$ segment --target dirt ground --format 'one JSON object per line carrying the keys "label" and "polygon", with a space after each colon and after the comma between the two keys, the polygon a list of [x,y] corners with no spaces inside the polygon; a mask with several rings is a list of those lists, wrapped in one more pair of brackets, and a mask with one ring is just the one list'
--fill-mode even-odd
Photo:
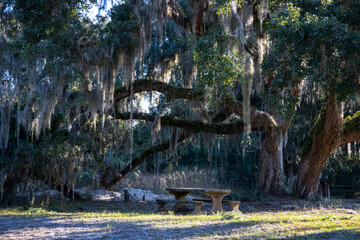
{"label": "dirt ground", "polygon": [[[167,219],[152,217],[158,206],[153,203],[138,203],[102,201],[85,201],[72,203],[52,203],[44,210],[45,214],[36,214],[41,208],[28,216],[2,213],[0,217],[0,239],[98,239],[239,239],[289,239],[287,238],[252,235],[235,235],[240,237],[231,237],[234,233],[243,231],[246,226],[229,222],[217,222],[204,224],[196,222],[189,224],[184,220],[173,218]],[[333,199],[329,201],[308,201],[291,198],[269,198],[258,201],[242,202],[239,208],[243,214],[271,214],[271,212],[302,211],[321,209],[329,213],[341,213],[360,216],[360,199]],[[111,213],[134,213],[135,217],[139,213],[148,214],[150,219],[111,217]],[[307,239],[349,239],[341,233],[326,237],[304,238]],[[91,213],[109,213],[103,217],[91,217]],[[211,208],[211,204],[206,203],[203,209],[208,212]],[[262,226],[254,226],[254,231],[262,232]],[[82,217],[72,214],[81,212],[88,215]],[[46,215],[47,210],[56,212],[54,214]],[[352,235],[351,239],[360,238],[360,235]],[[224,211],[229,210],[229,206],[224,205]]]}

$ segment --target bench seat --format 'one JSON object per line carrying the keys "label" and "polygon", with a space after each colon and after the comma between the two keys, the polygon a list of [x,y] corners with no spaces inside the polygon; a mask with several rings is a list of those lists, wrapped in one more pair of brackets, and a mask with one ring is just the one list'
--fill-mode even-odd
{"label": "bench seat", "polygon": [[[241,201],[226,200],[222,200],[222,203],[226,204],[230,204],[231,208],[231,211],[235,212],[239,212],[239,208],[238,208],[241,202]],[[212,202],[212,200],[207,198],[193,198],[193,201],[211,202]]]}
{"label": "bench seat", "polygon": [[194,206],[193,214],[200,214],[201,212],[201,208],[203,203],[202,201],[188,200],[171,200],[157,199],[156,201],[158,205],[158,209],[156,212],[156,213],[163,214],[167,214],[168,212],[168,210],[166,208],[166,203],[176,203],[189,204],[193,204]]}

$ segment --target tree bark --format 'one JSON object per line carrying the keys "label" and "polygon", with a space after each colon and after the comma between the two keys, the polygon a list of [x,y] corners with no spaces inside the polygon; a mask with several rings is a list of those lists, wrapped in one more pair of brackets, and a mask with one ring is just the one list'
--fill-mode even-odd
{"label": "tree bark", "polygon": [[283,184],[284,180],[283,157],[283,152],[284,138],[282,132],[283,132],[281,127],[276,128],[270,128],[266,130],[262,133],[261,139],[261,143],[259,161],[259,170],[260,174],[259,179],[259,188],[266,193],[274,195],[278,194],[280,186]]}
{"label": "tree bark", "polygon": [[[178,98],[195,100],[200,101],[204,100],[204,91],[189,88],[177,87],[163,82],[150,79],[142,79],[134,81],[133,86],[133,94],[146,91],[157,91],[166,95],[169,100]],[[130,88],[126,87],[122,87],[115,90],[114,98],[115,102],[119,101],[130,96],[131,92]]]}
{"label": "tree bark", "polygon": [[321,172],[326,161],[334,149],[330,146],[339,139],[344,126],[343,121],[343,103],[337,102],[335,94],[330,91],[325,107],[323,108],[319,118],[312,130],[305,146],[304,153],[299,166],[297,189],[297,193],[298,197],[303,198],[313,199],[317,197],[318,187]]}
{"label": "tree bark", "polygon": [[[165,116],[167,115],[161,117],[161,125],[166,126],[175,127],[188,130],[194,133],[205,132],[217,134],[224,134],[228,135],[239,134],[244,132],[244,122],[240,120],[229,123],[210,123],[204,122],[200,120],[182,119],[174,116]],[[133,113],[133,119],[149,121],[151,122],[155,121],[156,116],[154,115],[143,113]],[[117,119],[128,120],[130,119],[130,113],[117,113],[116,116]],[[260,129],[255,125],[251,127],[253,131],[259,131]]]}

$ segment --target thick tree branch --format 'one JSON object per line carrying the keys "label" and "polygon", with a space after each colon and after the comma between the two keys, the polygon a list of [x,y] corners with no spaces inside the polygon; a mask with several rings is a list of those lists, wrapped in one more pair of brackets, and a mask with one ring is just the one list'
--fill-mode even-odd
{"label": "thick tree branch", "polygon": [[[147,91],[156,91],[165,94],[169,100],[178,98],[202,101],[204,100],[204,92],[200,90],[194,90],[194,89],[178,87],[171,85],[162,82],[149,79],[142,79],[134,81],[133,86],[133,93],[137,93]],[[130,96],[131,92],[130,87],[123,87],[115,90],[115,97],[114,95],[115,103],[119,101]]]}
{"label": "thick tree branch", "polygon": [[354,116],[346,118],[344,121],[344,128],[340,134],[338,136],[333,142],[330,148],[332,152],[336,150],[338,148],[342,146],[355,141],[359,141],[360,143],[360,111],[358,111]]}
{"label": "thick tree branch", "polygon": [[[230,123],[207,123],[200,120],[183,119],[173,116],[161,116],[161,125],[166,126],[175,127],[185,129],[193,132],[194,133],[205,132],[217,134],[225,134],[229,135],[234,134],[239,134],[244,132],[244,122],[240,120]],[[142,113],[133,113],[133,119],[149,121],[153,122],[156,116],[150,114]],[[127,120],[130,119],[130,113],[119,113],[115,115],[117,119]],[[251,130],[256,131],[260,130],[254,126]]]}
{"label": "thick tree branch", "polygon": [[294,102],[293,109],[292,107],[288,114],[289,116],[289,118],[284,120],[282,124],[282,129],[283,135],[285,135],[290,126],[292,120],[296,110],[296,107],[300,100],[299,96],[301,92],[301,88],[303,80],[299,78],[298,77],[295,81],[295,86],[291,89],[291,93],[295,101]]}
{"label": "thick tree branch", "polygon": [[[166,95],[168,100],[176,99],[179,98],[198,101],[203,101],[205,100],[203,91],[173,86],[162,82],[149,79],[143,79],[137,80],[133,83],[133,94],[147,91],[156,91]],[[70,130],[70,135],[73,135],[78,132],[83,125],[91,118],[90,114],[82,114],[72,125],[71,132]],[[125,86],[115,90],[114,97],[115,103],[118,103],[119,101],[128,97],[131,95],[131,91],[130,87],[125,87]]]}
{"label": "thick tree branch", "polygon": [[[152,146],[143,152],[138,158],[134,159],[131,163],[121,170],[121,172],[115,175],[115,177],[104,187],[108,190],[124,177],[127,174],[133,169],[135,168],[145,161],[146,161],[148,157],[157,152],[160,152],[165,150],[169,148],[170,146],[170,142],[171,141],[167,140],[157,145],[153,146]],[[192,135],[192,133],[186,132],[182,133],[177,140],[178,143],[184,140]]]}
{"label": "thick tree branch", "polygon": [[[262,130],[270,128],[273,128],[278,126],[278,124],[274,118],[273,116],[266,112],[257,110],[256,108],[251,106],[250,109],[250,115],[251,125],[252,129]],[[243,116],[243,107],[242,103],[227,99],[220,105],[231,112],[238,114],[239,116]]]}
{"label": "thick tree branch", "polygon": [[317,192],[318,182],[323,166],[331,153],[331,145],[335,143],[339,135],[344,129],[344,123],[342,118],[343,114],[343,102],[337,102],[336,95],[331,89],[328,94],[328,98],[321,111],[320,116],[316,124],[311,131],[303,147],[303,155],[299,167],[297,190],[298,196],[302,198],[314,198]]}
{"label": "thick tree branch", "polygon": [[[170,139],[169,139],[159,144],[150,147],[141,154],[138,158],[134,159],[131,163],[122,169],[120,173],[115,169],[111,167],[108,167],[106,172],[102,178],[101,183],[106,189],[110,189],[114,185],[133,169],[148,159],[148,157],[157,152],[160,152],[166,150],[170,147]],[[184,131],[179,137],[179,138],[175,140],[179,143],[189,137],[194,133],[203,132],[204,126],[205,124],[200,121],[184,120],[178,119],[171,117],[166,116],[161,118],[162,125],[166,125],[166,123],[174,122],[177,124],[181,124],[186,123],[188,127],[183,129],[192,130],[190,131]],[[133,116],[134,119],[140,119],[150,121],[155,121],[155,116],[148,114],[134,113]],[[221,111],[212,119],[215,121],[223,121],[229,116],[229,112],[225,111]],[[217,128],[218,126],[213,123],[210,129],[217,132],[224,131],[225,125],[220,126],[222,127]],[[130,119],[130,113],[118,113],[116,118],[123,119]],[[109,176],[112,171],[114,177],[108,184],[106,180]],[[241,121],[239,128],[234,127],[240,133],[241,128],[244,129],[244,125]],[[228,124],[229,129],[234,128]]]}

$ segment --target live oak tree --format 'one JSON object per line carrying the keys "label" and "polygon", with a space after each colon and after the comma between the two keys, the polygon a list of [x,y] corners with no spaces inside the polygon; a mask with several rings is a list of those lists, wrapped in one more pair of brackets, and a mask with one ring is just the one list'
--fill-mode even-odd
{"label": "live oak tree", "polygon": [[[119,173],[109,165],[101,183],[108,189],[132,169],[144,161],[154,152],[161,151],[194,134],[201,132],[220,134],[239,134],[244,132],[259,131],[263,132],[260,162],[261,168],[260,187],[270,193],[276,193],[283,180],[282,171],[282,156],[284,137],[290,121],[284,120],[274,112],[265,112],[251,106],[251,93],[255,84],[258,96],[264,95],[264,86],[260,66],[267,43],[264,24],[266,20],[268,7],[265,1],[254,2],[230,1],[166,1],[154,2],[130,1],[114,6],[110,13],[111,21],[106,24],[102,18],[95,24],[80,15],[78,10],[86,3],[79,1],[62,1],[44,5],[37,1],[15,1],[7,4],[15,4],[9,14],[19,25],[18,35],[14,35],[7,42],[9,51],[5,54],[15,59],[3,64],[9,69],[3,75],[15,84],[19,102],[17,112],[18,138],[22,125],[28,133],[36,138],[41,136],[41,129],[49,128],[49,120],[54,112],[64,112],[66,119],[72,125],[70,135],[74,135],[86,122],[91,121],[96,125],[98,120],[103,127],[109,117],[113,118],[130,119],[130,126],[135,118],[154,121],[153,134],[156,139],[161,125],[184,129],[182,132],[175,131],[171,139],[154,145],[137,157],[133,150],[131,125],[130,129],[129,164]],[[166,95],[165,106],[179,98],[185,106],[194,101],[201,102],[200,106],[193,103],[188,109],[192,114],[197,113],[198,120],[182,119],[184,115],[161,116],[161,106],[156,117],[135,112],[136,94],[145,91],[156,91]],[[95,140],[98,161],[105,156],[106,144]],[[115,91],[116,78],[119,68],[123,87]],[[15,65],[23,65],[21,75],[16,68],[11,67]],[[169,75],[177,77],[168,78],[171,68],[180,70]],[[66,109],[60,102],[68,99],[69,104]],[[3,126],[8,126],[8,121],[3,121]],[[14,60],[21,57],[17,64]],[[25,122],[22,116],[28,116]],[[39,11],[28,11],[35,8]],[[20,96],[26,98],[22,102]],[[3,152],[8,148],[4,145]],[[8,28],[7,22],[3,25]]]}
{"label": "live oak tree", "polygon": [[[88,6],[86,1],[51,1],[47,3],[38,0],[26,1],[3,1],[1,7],[2,46],[1,51],[1,150],[2,154],[21,157],[9,148],[8,142],[13,135],[12,149],[20,149],[23,140],[27,144],[42,141],[49,133],[47,129],[51,127],[51,119],[58,115],[63,115],[62,128],[66,128],[67,141],[64,149],[70,154],[60,157],[65,159],[79,153],[79,149],[69,147],[68,143],[81,149],[81,154],[91,153],[104,172],[100,183],[109,190],[128,173],[155,153],[169,149],[173,152],[178,143],[186,139],[190,139],[200,133],[226,135],[248,133],[252,131],[261,131],[259,166],[259,187],[267,193],[276,194],[285,182],[283,155],[287,140],[287,133],[306,82],[312,82],[322,86],[327,92],[326,106],[306,145],[299,172],[298,191],[300,196],[305,197],[314,195],[322,166],[329,154],[341,144],[356,140],[358,125],[357,115],[347,120],[343,129],[341,117],[342,108],[341,101],[356,93],[358,81],[358,61],[356,48],[358,41],[356,16],[344,21],[346,14],[356,14],[357,2],[337,2],[309,1],[302,5],[286,1],[272,1],[274,9],[270,13],[268,1],[204,1],[171,0],[155,1],[128,0],[114,5],[109,14],[110,20],[100,16],[96,22],[89,20],[82,11]],[[134,120],[152,122],[152,141],[143,152],[134,151]],[[128,159],[120,171],[106,160],[106,153],[120,145],[124,148],[123,153]],[[141,112],[142,97],[151,97],[154,91],[160,93],[159,102],[152,113]],[[57,171],[50,178],[59,185],[68,184]],[[321,151],[321,158],[317,155],[322,139],[333,147]],[[7,164],[2,173],[20,169],[17,164]],[[43,177],[40,170],[37,174],[41,181],[49,183],[49,177]],[[42,157],[44,166],[49,166],[53,160]],[[10,122],[16,123],[14,133],[10,134]],[[327,34],[328,27],[334,33],[340,30],[340,35]],[[212,143],[210,135],[205,135],[209,147]],[[20,171],[20,179],[25,176],[27,171]],[[263,63],[263,57],[269,52],[268,60]],[[332,137],[326,133],[333,128],[338,131],[331,131]],[[333,141],[341,135],[342,141]],[[34,164],[26,167],[34,169]]]}
{"label": "live oak tree", "polygon": [[[320,175],[324,164],[332,152],[344,145],[360,139],[359,122],[359,113],[355,110],[360,84],[360,71],[359,67],[360,57],[360,39],[359,28],[360,20],[357,16],[360,9],[359,1],[349,1],[336,0],[332,1],[286,1],[284,8],[272,19],[273,28],[270,32],[272,44],[271,51],[266,66],[269,71],[273,86],[278,89],[284,86],[293,86],[301,84],[303,91],[302,97],[306,98],[306,91],[310,91],[315,86],[317,96],[312,96],[313,99],[323,96],[323,106],[318,117],[303,146],[301,161],[299,167],[297,187],[297,195],[303,198],[312,198],[316,197]],[[355,112],[355,114],[345,117],[343,112],[350,113]],[[290,104],[292,99],[286,99]],[[292,94],[286,94],[288,98]]]}

